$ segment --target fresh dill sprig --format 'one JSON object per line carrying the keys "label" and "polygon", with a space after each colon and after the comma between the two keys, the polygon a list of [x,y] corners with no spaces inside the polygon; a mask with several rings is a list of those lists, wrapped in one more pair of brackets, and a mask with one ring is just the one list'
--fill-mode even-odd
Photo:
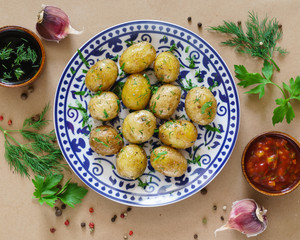
{"label": "fresh dill sprig", "polygon": [[273,59],[273,53],[277,51],[280,55],[284,55],[288,52],[284,49],[276,46],[278,40],[280,40],[282,36],[282,31],[280,27],[276,18],[269,20],[266,16],[261,22],[255,13],[249,11],[249,16],[247,21],[245,23],[246,28],[246,32],[244,32],[242,26],[233,22],[228,21],[224,21],[224,25],[220,25],[216,27],[210,27],[209,30],[217,31],[217,32],[234,35],[234,37],[226,41],[222,42],[222,44],[230,46],[235,47],[236,51],[243,53],[249,54],[254,57],[258,57],[270,62],[275,66],[278,71],[280,71],[280,69]]}
{"label": "fresh dill sprig", "polygon": [[[5,140],[4,144],[5,150],[5,157],[11,168],[16,172],[24,176],[30,177],[30,169],[34,174],[47,175],[60,172],[65,166],[59,162],[62,158],[62,154],[56,143],[56,136],[54,131],[50,131],[49,133],[43,133],[37,132],[46,125],[50,121],[43,119],[49,107],[49,103],[40,115],[25,119],[22,128],[19,130],[4,130],[0,125],[0,130],[3,132]],[[19,133],[28,141],[23,144],[16,140],[12,135],[14,133]]]}

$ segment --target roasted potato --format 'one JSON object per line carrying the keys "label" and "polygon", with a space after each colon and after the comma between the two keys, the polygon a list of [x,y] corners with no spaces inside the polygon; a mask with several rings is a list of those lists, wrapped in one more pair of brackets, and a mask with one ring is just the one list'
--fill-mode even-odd
{"label": "roasted potato", "polygon": [[130,109],[135,110],[140,110],[144,109],[147,105],[151,96],[151,88],[150,90],[151,85],[150,84],[145,77],[141,74],[137,73],[138,74],[133,74],[128,77],[123,88],[122,93],[122,100],[125,106]]}
{"label": "roasted potato", "polygon": [[146,69],[152,64],[154,60],[156,55],[156,50],[149,42],[143,41],[132,45],[125,50],[122,54],[119,60],[119,63],[124,72],[128,74],[138,73]]}
{"label": "roasted potato", "polygon": [[118,114],[120,110],[120,104],[119,99],[116,94],[112,92],[106,91],[108,92],[103,92],[99,95],[97,95],[93,96],[89,102],[88,107],[90,113],[92,117],[93,118],[98,120],[107,121],[117,117]]}
{"label": "roasted potato", "polygon": [[116,80],[118,76],[118,68],[116,64],[113,60],[109,59],[105,59],[99,61],[92,66],[88,71],[86,75],[85,82],[87,88],[93,92],[96,92],[100,90],[104,91],[108,90],[112,87]]}
{"label": "roasted potato", "polygon": [[128,114],[124,120],[122,127],[122,132],[125,139],[132,143],[142,143],[150,139],[154,133],[154,131],[156,127],[156,119],[154,115],[150,112],[146,110],[141,110]]}
{"label": "roasted potato", "polygon": [[178,78],[180,71],[180,64],[178,59],[171,52],[167,51],[168,52],[163,52],[157,55],[156,59],[155,59],[153,67],[154,67],[154,73],[158,80],[164,83],[169,83],[173,82]]}
{"label": "roasted potato", "polygon": [[116,167],[118,174],[124,177],[132,179],[135,179],[141,176],[144,172],[147,166],[147,157],[145,152],[140,146],[132,144],[131,144],[122,148],[116,158]]}
{"label": "roasted potato", "polygon": [[185,110],[189,118],[194,122],[201,125],[206,125],[212,122],[214,119],[216,115],[217,109],[217,102],[214,96],[209,89],[208,89],[204,87],[198,87],[191,89],[188,93],[185,100]]}
{"label": "roasted potato", "polygon": [[158,88],[158,89],[155,94],[152,95],[150,102],[150,109],[154,114],[157,117],[161,119],[167,119],[171,117],[171,116],[175,111],[180,101],[181,95],[181,91],[180,87],[175,86],[171,84],[165,84]]}
{"label": "roasted potato", "polygon": [[187,161],[183,155],[177,150],[168,146],[161,146],[156,148],[152,151],[152,152],[150,156],[150,162],[153,168],[157,171],[167,176],[172,177],[179,177],[183,175],[186,172],[187,168]]}
{"label": "roasted potato", "polygon": [[93,128],[90,133],[89,143],[92,150],[99,154],[104,155],[110,155],[118,153],[123,146],[123,140],[118,133],[113,127],[109,126],[100,126]]}
{"label": "roasted potato", "polygon": [[164,124],[159,127],[159,140],[166,145],[179,149],[183,149],[191,147],[197,139],[198,133],[196,127],[190,122],[186,120],[171,120],[164,123]]}

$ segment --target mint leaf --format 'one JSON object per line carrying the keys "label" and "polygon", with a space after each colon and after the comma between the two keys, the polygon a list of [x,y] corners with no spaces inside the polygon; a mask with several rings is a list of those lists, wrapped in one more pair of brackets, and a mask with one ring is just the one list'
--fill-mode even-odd
{"label": "mint leaf", "polygon": [[86,194],[88,190],[84,188],[77,185],[77,183],[70,183],[64,192],[57,197],[64,203],[74,208],[74,205],[81,202],[81,200]]}

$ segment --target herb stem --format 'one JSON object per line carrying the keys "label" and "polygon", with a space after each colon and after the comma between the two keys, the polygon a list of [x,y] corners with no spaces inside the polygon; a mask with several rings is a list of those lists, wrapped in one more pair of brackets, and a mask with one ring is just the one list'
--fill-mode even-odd
{"label": "herb stem", "polygon": [[274,85],[280,89],[285,99],[287,99],[286,93],[284,91],[279,85],[271,81],[269,82]]}
{"label": "herb stem", "polygon": [[14,142],[18,145],[22,145],[12,136],[10,136],[12,135],[7,132],[11,131],[9,132],[14,131],[18,131],[16,130],[4,130],[0,125],[0,129],[3,133],[6,140],[7,140],[7,136]]}
{"label": "herb stem", "polygon": [[276,63],[272,58],[268,59],[271,61],[276,68],[277,71],[280,72],[280,68],[279,67]]}

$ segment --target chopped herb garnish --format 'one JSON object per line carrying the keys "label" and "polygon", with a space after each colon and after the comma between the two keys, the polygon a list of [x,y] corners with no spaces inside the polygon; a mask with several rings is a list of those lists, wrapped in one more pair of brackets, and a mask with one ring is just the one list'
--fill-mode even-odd
{"label": "chopped herb garnish", "polygon": [[220,129],[216,127],[213,127],[209,125],[206,125],[204,126],[206,130],[207,129],[209,131],[221,133]]}
{"label": "chopped herb garnish", "polygon": [[198,82],[201,83],[204,81],[202,77],[201,76],[201,70],[199,70],[195,72],[195,77],[196,77]]}
{"label": "chopped herb garnish", "polygon": [[214,90],[212,89],[216,87],[219,86],[219,82],[215,80],[213,80],[213,85],[209,86],[208,90],[209,89],[210,91]]}
{"label": "chopped herb garnish", "polygon": [[70,69],[70,70],[73,75],[76,73],[76,72],[72,66]]}
{"label": "chopped herb garnish", "polygon": [[83,68],[82,73],[86,74],[88,71],[89,70],[84,69]]}
{"label": "chopped herb garnish", "polygon": [[195,68],[194,56],[190,56],[192,57],[188,57],[185,59],[189,61],[189,68]]}
{"label": "chopped herb garnish", "polygon": [[125,84],[124,82],[117,82],[111,91],[116,94],[119,98],[121,98],[122,92],[122,90]]}
{"label": "chopped herb garnish", "polygon": [[133,41],[125,41],[125,43],[129,46],[131,46],[136,43]]}
{"label": "chopped herb garnish", "polygon": [[90,66],[86,59],[84,57],[82,53],[78,48],[77,51],[77,52],[80,58],[83,62],[87,68],[90,68]]}
{"label": "chopped herb garnish", "polygon": [[169,152],[165,151],[161,152],[156,155],[154,151],[153,152],[153,153],[155,157],[153,160],[154,161],[158,160],[161,156],[163,156],[163,160],[165,156],[163,155],[165,155]]}
{"label": "chopped herb garnish", "polygon": [[[180,86],[183,90],[188,91],[192,89],[193,88],[197,87],[195,84],[194,86],[191,79],[186,79],[186,78],[184,79],[180,79],[180,81],[182,84],[182,86]],[[183,80],[184,80],[186,81],[188,85],[186,86],[184,85]]]}
{"label": "chopped herb garnish", "polygon": [[103,112],[106,119],[107,118],[109,117],[109,116],[105,108]]}
{"label": "chopped herb garnish", "polygon": [[190,164],[194,164],[197,163],[201,168],[201,160],[200,162],[201,158],[201,155],[196,156],[193,160],[188,160],[188,163]]}
{"label": "chopped herb garnish", "polygon": [[120,55],[116,55],[116,56],[111,59],[111,60],[116,61],[118,60],[119,56]]}
{"label": "chopped herb garnish", "polygon": [[212,106],[212,101],[207,101],[209,102],[204,103],[202,107],[201,108],[201,113],[204,114],[206,109]]}
{"label": "chopped herb garnish", "polygon": [[[81,113],[83,119],[82,123],[82,127],[84,127],[88,121],[89,119],[89,114],[88,116],[87,111],[77,99],[76,102],[77,106],[78,107],[69,105],[68,107],[72,109],[77,110]],[[91,130],[91,126],[89,125],[87,125],[89,129],[90,130]]]}
{"label": "chopped herb garnish", "polygon": [[177,49],[177,47],[174,43],[170,48],[169,51],[172,52]]}
{"label": "chopped herb garnish", "polygon": [[188,53],[189,51],[189,47],[191,46],[187,46],[185,49],[185,53]]}
{"label": "chopped herb garnish", "polygon": [[137,179],[139,183],[138,182],[138,186],[144,188],[149,185],[146,180],[144,183],[139,177]]}
{"label": "chopped herb garnish", "polygon": [[108,145],[99,139],[98,138],[94,138],[94,141],[98,142],[99,143],[100,143],[106,147],[109,147],[109,145]]}
{"label": "chopped herb garnish", "polygon": [[81,95],[82,96],[86,94],[86,91],[78,91],[76,92],[71,92],[75,95]]}

